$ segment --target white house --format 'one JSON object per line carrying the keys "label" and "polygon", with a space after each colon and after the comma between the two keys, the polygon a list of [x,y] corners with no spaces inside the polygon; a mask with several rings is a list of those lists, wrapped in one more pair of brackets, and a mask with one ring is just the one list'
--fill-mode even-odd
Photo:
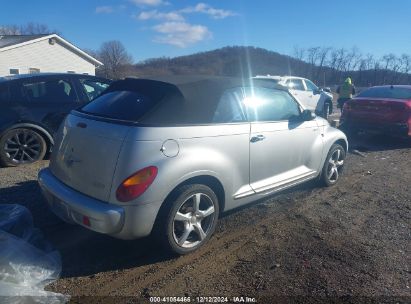
{"label": "white house", "polygon": [[48,35],[6,35],[0,36],[0,76],[45,72],[73,73],[95,75],[95,68],[104,64],[99,61],[56,34]]}

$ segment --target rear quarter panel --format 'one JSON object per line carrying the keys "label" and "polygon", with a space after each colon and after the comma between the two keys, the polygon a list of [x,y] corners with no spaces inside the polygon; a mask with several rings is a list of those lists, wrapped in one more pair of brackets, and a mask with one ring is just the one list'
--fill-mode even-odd
{"label": "rear quarter panel", "polygon": [[[157,128],[153,127],[136,127],[130,131],[124,143],[120,153],[111,191],[110,202],[118,204],[124,204],[117,201],[115,195],[117,187],[129,176],[139,170],[148,166],[157,166],[158,174],[152,185],[139,197],[131,203],[140,204],[147,204],[159,202],[163,202],[171,191],[180,184],[190,178],[203,175],[209,175],[218,179],[223,185],[225,192],[226,209],[233,208],[233,194],[243,186],[249,184],[249,135],[250,125],[246,124],[234,124],[224,125]],[[160,149],[165,140],[173,139],[179,144],[179,154],[174,157],[166,157]]]}

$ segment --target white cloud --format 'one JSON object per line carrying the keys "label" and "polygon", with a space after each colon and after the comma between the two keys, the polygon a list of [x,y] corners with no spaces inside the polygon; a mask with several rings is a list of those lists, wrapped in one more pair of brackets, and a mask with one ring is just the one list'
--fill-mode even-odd
{"label": "white cloud", "polygon": [[97,8],[96,6],[95,12],[98,14],[109,14],[113,12],[114,10],[115,9],[111,6],[98,6]]}
{"label": "white cloud", "polygon": [[212,33],[208,29],[207,27],[200,25],[194,25],[184,22],[166,22],[161,24],[160,24],[153,27],[153,30],[160,34],[161,34],[154,39],[154,42],[168,44],[183,48],[212,37]]}
{"label": "white cloud", "polygon": [[135,5],[142,6],[157,6],[161,5],[168,4],[166,1],[160,0],[131,0],[129,1],[135,4]]}
{"label": "white cloud", "polygon": [[188,7],[181,10],[179,11],[182,13],[201,13],[206,14],[215,19],[223,19],[227,17],[234,16],[238,15],[238,14],[234,12],[229,10],[219,9],[214,8],[207,4],[203,3],[198,3],[196,6],[192,7]]}
{"label": "white cloud", "polygon": [[166,13],[158,12],[157,10],[153,10],[151,11],[144,11],[139,14],[135,16],[138,20],[142,20],[142,21],[154,19],[157,20],[176,21],[184,21],[184,17],[180,14],[174,11]]}

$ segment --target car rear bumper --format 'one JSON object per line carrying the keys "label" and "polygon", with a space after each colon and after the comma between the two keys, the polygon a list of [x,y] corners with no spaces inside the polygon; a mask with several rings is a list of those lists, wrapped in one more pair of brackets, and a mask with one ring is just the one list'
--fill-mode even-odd
{"label": "car rear bumper", "polygon": [[114,237],[124,239],[133,239],[146,236],[150,234],[161,204],[132,205],[128,206],[119,206],[107,203],[87,196],[65,185],[54,176],[48,168],[40,170],[38,177],[38,181],[44,196],[53,213],[55,214],[66,222],[78,224],[88,229],[101,233],[108,234]]}
{"label": "car rear bumper", "polygon": [[400,136],[405,136],[403,137],[411,136],[411,132],[410,128],[407,123],[368,123],[349,120],[343,119],[345,120],[340,121],[340,127],[343,129],[360,130],[372,132],[376,132],[386,134]]}

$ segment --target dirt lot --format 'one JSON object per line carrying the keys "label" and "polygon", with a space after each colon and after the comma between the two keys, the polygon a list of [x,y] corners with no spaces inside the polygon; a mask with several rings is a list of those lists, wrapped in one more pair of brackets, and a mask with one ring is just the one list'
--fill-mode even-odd
{"label": "dirt lot", "polygon": [[61,253],[63,262],[62,278],[48,286],[49,290],[72,295],[72,302],[88,303],[92,302],[133,303],[154,296],[191,296],[191,302],[196,302],[195,296],[225,296],[231,301],[236,296],[256,297],[258,303],[275,302],[327,302],[339,301],[361,303],[403,303],[411,301],[410,277],[411,169],[411,143],[383,137],[365,136],[351,142],[351,151],[347,156],[345,172],[338,185],[330,188],[317,188],[312,182],[300,187],[225,215],[220,221],[216,233],[209,243],[196,253],[178,258],[168,257],[149,239],[133,241],[121,241],[87,231],[83,228],[62,223],[48,211],[37,186],[36,177],[39,168],[47,165],[47,161],[25,168],[0,168],[0,203],[17,203],[25,205],[32,211],[36,224]]}

